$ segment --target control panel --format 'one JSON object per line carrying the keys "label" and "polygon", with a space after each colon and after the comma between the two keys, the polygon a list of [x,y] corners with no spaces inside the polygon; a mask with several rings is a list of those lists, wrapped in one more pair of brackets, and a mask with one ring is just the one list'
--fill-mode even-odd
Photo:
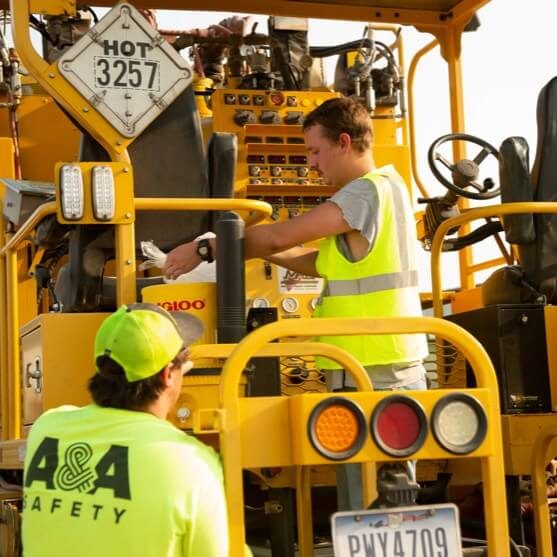
{"label": "control panel", "polygon": [[290,126],[300,126],[306,114],[328,99],[340,95],[326,91],[297,91],[293,92],[269,90],[227,89],[218,89],[213,93],[212,100],[215,130],[234,127],[239,133],[244,126],[253,124],[272,125],[284,124]]}
{"label": "control panel", "polygon": [[[269,222],[283,221],[292,218],[324,201],[337,190],[325,183],[316,170],[309,166],[302,128],[305,115],[328,99],[339,95],[328,91],[287,91],[235,89],[216,90],[212,97],[213,121],[213,131],[237,133],[238,139],[238,159],[236,173],[235,196],[267,201],[273,208],[273,213]],[[314,308],[322,288],[322,280],[314,277],[305,277],[263,261],[249,261],[246,268],[247,294],[249,307],[277,307],[279,319],[309,317]]]}
{"label": "control panel", "polygon": [[[234,132],[238,138],[238,154],[235,184],[235,196],[266,201],[274,208],[268,222],[278,222],[293,218],[331,197],[338,189],[326,183],[316,170],[309,166],[302,127],[305,116],[325,101],[340,95],[329,91],[283,91],[252,89],[217,89],[210,98],[213,113],[212,132]],[[247,308],[276,308],[277,319],[290,319],[310,317],[317,303],[323,286],[322,279],[302,275],[258,259],[246,262]],[[407,146],[396,145],[396,139],[400,134],[401,123],[393,118],[388,108],[379,110],[374,123],[376,142],[374,146],[374,157],[378,166],[395,162],[404,179],[409,177],[410,159]],[[324,377],[315,369],[312,357],[302,361],[283,358],[280,363],[283,392],[291,390],[324,390]]]}

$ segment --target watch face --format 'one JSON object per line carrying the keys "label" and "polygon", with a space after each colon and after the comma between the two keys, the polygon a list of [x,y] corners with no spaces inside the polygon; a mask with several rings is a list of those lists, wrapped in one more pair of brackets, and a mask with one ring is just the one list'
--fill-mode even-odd
{"label": "watch face", "polygon": [[196,251],[200,258],[205,261],[210,261],[211,259],[211,247],[207,240],[202,240],[198,242],[197,246]]}

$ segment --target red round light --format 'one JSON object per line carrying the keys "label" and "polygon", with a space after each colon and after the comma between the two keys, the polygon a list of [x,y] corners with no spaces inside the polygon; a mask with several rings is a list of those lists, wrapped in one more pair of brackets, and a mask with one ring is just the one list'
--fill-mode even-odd
{"label": "red round light", "polygon": [[420,425],[418,417],[415,411],[406,404],[399,402],[394,402],[384,408],[378,417],[377,424],[377,433],[384,443],[390,447],[397,450],[403,450],[414,444],[419,435],[420,429]]}
{"label": "red round light", "polygon": [[425,441],[428,429],[425,413],[420,404],[410,397],[399,395],[391,395],[380,402],[376,407],[372,415],[371,426],[372,437],[381,450],[391,456],[402,457],[410,455],[419,450]]}

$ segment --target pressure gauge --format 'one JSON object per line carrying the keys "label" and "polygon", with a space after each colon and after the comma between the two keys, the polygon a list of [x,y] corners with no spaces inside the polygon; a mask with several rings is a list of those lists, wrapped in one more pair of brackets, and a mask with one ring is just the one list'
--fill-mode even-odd
{"label": "pressure gauge", "polygon": [[299,303],[296,298],[290,297],[285,297],[287,298],[283,298],[281,302],[281,306],[284,312],[289,313],[293,313],[297,311],[299,307]]}
{"label": "pressure gauge", "polygon": [[252,303],[252,307],[255,308],[268,308],[270,305],[269,301],[266,298],[262,297],[257,297],[253,299]]}
{"label": "pressure gauge", "polygon": [[177,409],[176,414],[178,421],[183,422],[187,421],[190,417],[191,415],[191,411],[188,407],[184,406],[182,406]]}

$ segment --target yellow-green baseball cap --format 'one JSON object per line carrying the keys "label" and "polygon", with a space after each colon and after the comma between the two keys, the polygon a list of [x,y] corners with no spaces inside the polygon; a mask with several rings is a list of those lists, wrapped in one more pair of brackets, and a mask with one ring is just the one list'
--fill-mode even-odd
{"label": "yellow-green baseball cap", "polygon": [[137,303],[122,306],[114,313],[104,320],[97,332],[94,349],[95,358],[104,355],[108,356],[122,367],[129,382],[133,382],[153,376],[171,362],[179,352],[200,338],[203,333],[203,324],[201,320],[190,314],[183,312],[168,312],[156,304],[144,303]]}

